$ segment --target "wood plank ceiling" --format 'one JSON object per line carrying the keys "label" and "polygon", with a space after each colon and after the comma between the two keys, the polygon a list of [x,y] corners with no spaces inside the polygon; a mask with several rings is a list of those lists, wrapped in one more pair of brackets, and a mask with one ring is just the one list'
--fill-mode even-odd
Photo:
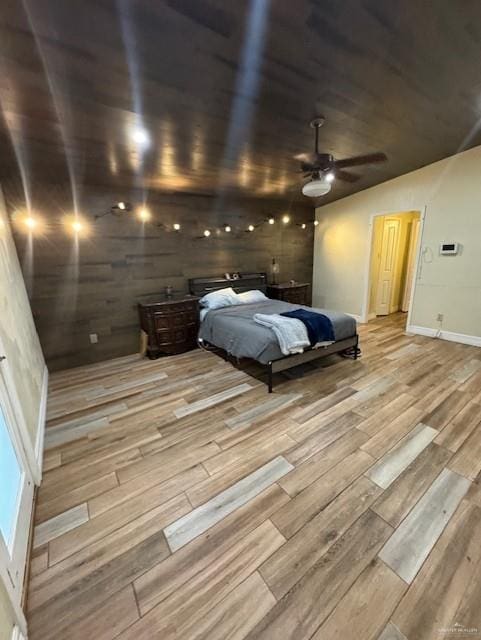
{"label": "wood plank ceiling", "polygon": [[[258,0],[227,2],[220,0],[68,0],[18,0],[8,2],[0,18],[0,105],[2,113],[0,132],[0,181],[21,177],[29,197],[41,182],[71,182],[74,191],[86,184],[139,187],[170,192],[215,194],[226,189],[241,195],[303,199],[295,154],[312,148],[312,132],[307,122],[319,112],[328,119],[321,133],[321,149],[338,157],[380,150],[390,157],[387,164],[355,170],[363,176],[356,184],[337,183],[324,203],[397,176],[480,143],[481,87],[479,60],[481,41],[481,3],[477,0],[435,0],[321,0]],[[151,141],[148,149],[141,137],[144,131]]]}

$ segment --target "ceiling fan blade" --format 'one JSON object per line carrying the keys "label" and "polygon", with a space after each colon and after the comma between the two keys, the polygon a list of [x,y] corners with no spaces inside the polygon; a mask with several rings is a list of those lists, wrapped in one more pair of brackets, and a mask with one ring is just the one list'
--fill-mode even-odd
{"label": "ceiling fan blade", "polygon": [[320,168],[317,164],[305,163],[301,163],[301,172],[306,173],[311,173],[316,172],[320,170]]}
{"label": "ceiling fan blade", "polygon": [[336,179],[342,180],[343,181],[352,183],[355,182],[360,179],[361,176],[352,173],[347,171],[337,169],[334,171]]}
{"label": "ceiling fan blade", "polygon": [[316,163],[317,159],[317,154],[315,153],[301,153],[294,156],[294,159],[307,164],[312,164]]}
{"label": "ceiling fan blade", "polygon": [[379,153],[374,153],[356,156],[334,161],[334,167],[339,168],[358,166],[368,164],[380,163],[387,161],[387,156],[381,152],[377,152]]}

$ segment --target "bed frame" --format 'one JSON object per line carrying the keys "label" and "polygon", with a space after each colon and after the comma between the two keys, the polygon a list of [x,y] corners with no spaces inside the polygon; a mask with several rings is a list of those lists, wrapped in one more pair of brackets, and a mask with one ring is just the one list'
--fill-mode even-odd
{"label": "bed frame", "polygon": [[[357,360],[358,354],[359,335],[356,335],[329,345],[315,349],[309,348],[302,353],[285,356],[279,359],[271,361],[265,366],[267,370],[267,384],[269,393],[273,392],[273,374],[289,369],[293,367],[349,349],[354,348],[353,358]],[[189,289],[191,294],[201,297],[206,294],[229,286],[233,288],[235,292],[239,293],[253,289],[258,289],[265,293],[267,286],[267,274],[260,272],[241,273],[239,279],[228,279],[223,276],[217,277],[206,277],[189,279]],[[204,341],[199,339],[199,346],[206,348]]]}

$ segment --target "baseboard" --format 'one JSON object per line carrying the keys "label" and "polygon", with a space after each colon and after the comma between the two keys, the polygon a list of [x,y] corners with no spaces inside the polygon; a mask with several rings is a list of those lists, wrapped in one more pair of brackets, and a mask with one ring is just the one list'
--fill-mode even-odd
{"label": "baseboard", "polygon": [[367,319],[369,321],[375,319],[377,317],[375,312],[371,312],[373,313],[369,313]]}
{"label": "baseboard", "polygon": [[49,373],[47,368],[45,365],[42,386],[38,420],[37,429],[37,434],[35,446],[35,456],[41,476],[43,461],[44,441],[46,421],[47,402]]}
{"label": "baseboard", "polygon": [[466,344],[472,346],[481,347],[481,337],[458,333],[442,330],[438,332],[438,330],[431,328],[414,325],[409,325],[406,329],[407,333],[417,334],[429,337],[436,337],[440,339]]}

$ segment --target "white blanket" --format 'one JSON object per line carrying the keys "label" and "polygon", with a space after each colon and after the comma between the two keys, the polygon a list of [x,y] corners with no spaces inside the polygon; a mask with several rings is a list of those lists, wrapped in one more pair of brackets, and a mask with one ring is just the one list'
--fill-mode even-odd
{"label": "white blanket", "polygon": [[303,322],[295,318],[289,318],[276,314],[255,314],[253,318],[255,322],[264,326],[271,328],[277,337],[282,354],[287,355],[303,352],[305,347],[311,346],[310,345],[306,328]]}

